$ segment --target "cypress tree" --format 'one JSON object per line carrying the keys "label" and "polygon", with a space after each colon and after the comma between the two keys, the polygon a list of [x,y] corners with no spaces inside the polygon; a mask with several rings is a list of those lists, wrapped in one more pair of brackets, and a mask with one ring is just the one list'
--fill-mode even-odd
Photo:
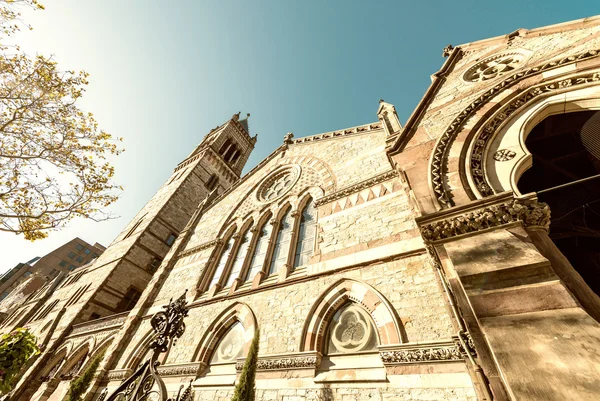
{"label": "cypress tree", "polygon": [[259,346],[259,329],[257,328],[249,351],[244,363],[243,369],[241,373],[239,381],[236,385],[232,401],[254,401],[255,397],[255,379]]}
{"label": "cypress tree", "polygon": [[94,375],[104,356],[104,352],[96,357],[81,376],[70,383],[69,394],[68,392],[67,401],[82,401],[82,396],[87,390],[94,376]]}

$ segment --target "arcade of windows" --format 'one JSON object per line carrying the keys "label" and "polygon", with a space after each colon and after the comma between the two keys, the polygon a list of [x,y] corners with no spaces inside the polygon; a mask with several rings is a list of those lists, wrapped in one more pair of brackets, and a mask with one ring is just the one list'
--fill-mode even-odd
{"label": "arcade of windows", "polygon": [[[229,288],[231,292],[247,283],[259,283],[263,278],[276,277],[280,271],[285,270],[286,276],[292,273],[299,267],[307,265],[315,247],[316,227],[316,211],[312,197],[308,197],[301,205],[298,213],[293,213],[290,205],[284,206],[278,218],[273,219],[271,213],[262,216],[254,227],[252,220],[242,225],[242,229],[236,232],[236,227],[230,228],[223,238],[223,246],[217,251],[214,263],[206,270],[210,273],[205,276],[200,286],[200,292],[209,291],[209,297],[222,290]],[[262,276],[256,281],[258,275]]]}
{"label": "arcade of windows", "polygon": [[220,148],[219,153],[228,164],[234,165],[238,160],[241,154],[241,152],[231,139],[227,139]]}

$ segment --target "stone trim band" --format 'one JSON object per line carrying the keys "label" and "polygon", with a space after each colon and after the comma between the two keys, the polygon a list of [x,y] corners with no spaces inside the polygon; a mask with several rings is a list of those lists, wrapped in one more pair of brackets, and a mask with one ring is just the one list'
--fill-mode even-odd
{"label": "stone trim band", "polygon": [[353,185],[342,189],[329,195],[320,198],[315,201],[315,206],[321,206],[328,203],[332,202],[336,200],[355,193],[378,184],[389,180],[398,177],[399,173],[395,170],[390,170],[367,180],[365,180]]}

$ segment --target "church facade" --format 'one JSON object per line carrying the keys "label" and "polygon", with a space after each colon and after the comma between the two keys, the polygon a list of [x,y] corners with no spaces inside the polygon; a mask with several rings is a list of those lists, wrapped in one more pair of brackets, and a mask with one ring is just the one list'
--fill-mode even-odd
{"label": "church facade", "polygon": [[96,261],[51,281],[19,305],[2,325],[3,333],[24,325],[39,338],[44,350],[27,369],[11,394],[10,400],[64,400],[70,381],[82,373],[97,355],[105,355],[86,399],[97,400],[114,390],[149,357],[152,338],[151,317],[183,293],[190,309],[181,338],[161,356],[158,371],[171,395],[190,383],[194,400],[229,400],[256,331],[260,332],[255,398],[262,401],[371,400],[597,400],[600,394],[600,233],[600,144],[600,18],[596,17],[548,27],[517,31],[504,36],[444,49],[445,62],[408,121],[402,126],[393,105],[380,100],[376,122],[302,138],[287,134],[278,148],[242,177],[242,170],[257,141],[239,113],[210,132]]}

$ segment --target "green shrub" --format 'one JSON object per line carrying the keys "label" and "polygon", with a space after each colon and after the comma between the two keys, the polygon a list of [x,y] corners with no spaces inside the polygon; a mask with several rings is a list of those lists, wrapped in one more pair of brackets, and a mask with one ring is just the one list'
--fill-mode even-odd
{"label": "green shrub", "polygon": [[23,328],[16,328],[13,332],[3,335],[0,339],[0,392],[4,394],[8,393],[11,389],[18,374],[32,356],[39,354],[39,349],[36,341],[36,337]]}
{"label": "green shrub", "polygon": [[255,397],[255,379],[259,346],[259,330],[257,328],[250,348],[243,367],[240,377],[240,379],[235,388],[234,395],[231,401],[254,401]]}
{"label": "green shrub", "polygon": [[95,358],[82,375],[78,378],[72,381],[71,380],[69,391],[67,397],[67,401],[81,401],[83,396],[87,390],[104,356],[104,352]]}

